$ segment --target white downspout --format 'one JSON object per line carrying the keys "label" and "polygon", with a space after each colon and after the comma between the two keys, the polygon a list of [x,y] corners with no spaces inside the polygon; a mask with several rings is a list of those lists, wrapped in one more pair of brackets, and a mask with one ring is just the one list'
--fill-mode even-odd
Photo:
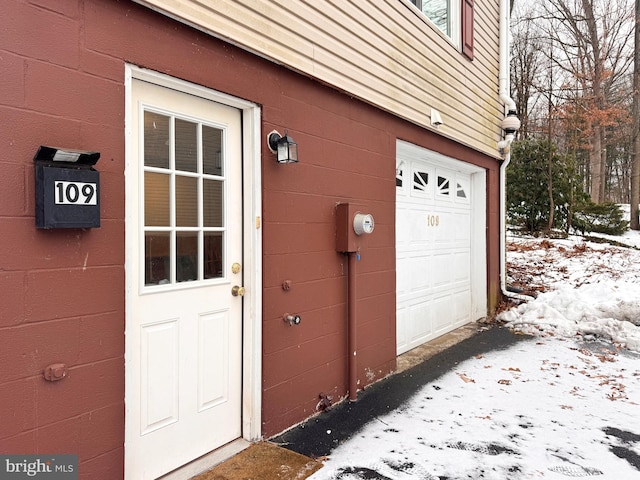
{"label": "white downspout", "polygon": [[[506,279],[506,169],[510,162],[510,146],[515,137],[515,133],[505,133],[505,138],[498,143],[498,147],[505,157],[500,168],[499,188],[500,202],[499,216],[500,226],[500,286],[502,295],[521,300],[532,300],[531,296],[516,294],[507,290]],[[516,110],[516,105],[510,94],[510,10],[510,0],[501,0],[500,7],[500,18],[499,85],[499,97],[505,108],[505,116],[510,114],[514,117]]]}
{"label": "white downspout", "polygon": [[510,0],[501,0],[500,11],[500,27],[499,40],[500,44],[499,59],[499,97],[505,106],[505,115],[511,110],[516,110],[516,105],[514,101],[510,96],[510,41]]}

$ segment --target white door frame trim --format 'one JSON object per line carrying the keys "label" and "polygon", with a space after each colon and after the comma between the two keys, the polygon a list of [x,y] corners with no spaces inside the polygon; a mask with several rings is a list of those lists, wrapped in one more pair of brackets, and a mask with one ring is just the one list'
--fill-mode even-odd
{"label": "white door frame trim", "polygon": [[[143,81],[193,95],[242,110],[243,211],[243,240],[244,250],[243,269],[246,292],[243,305],[242,376],[242,438],[250,442],[261,439],[262,329],[261,315],[262,309],[262,250],[261,209],[261,157],[260,126],[261,110],[257,104],[244,100],[160,73],[132,65],[125,64],[125,225],[131,225],[132,205],[137,205],[137,187],[127,172],[136,167],[137,152],[133,151],[132,135],[135,127],[132,123],[132,85],[134,79]],[[125,234],[125,272],[131,270],[138,246],[133,244],[129,235]],[[131,317],[131,306],[128,298],[134,293],[131,281],[127,277],[125,287],[125,320]],[[130,384],[133,380],[126,367],[133,352],[125,350],[125,392],[129,391]],[[125,413],[128,408],[125,394]]]}

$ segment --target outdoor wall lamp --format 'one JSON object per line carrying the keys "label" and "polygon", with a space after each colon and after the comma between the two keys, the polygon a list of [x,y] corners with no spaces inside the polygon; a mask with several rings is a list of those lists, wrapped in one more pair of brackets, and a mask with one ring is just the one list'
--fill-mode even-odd
{"label": "outdoor wall lamp", "polygon": [[288,135],[286,131],[284,136],[280,135],[277,131],[273,130],[268,134],[267,139],[269,150],[277,155],[276,160],[279,163],[298,163],[298,144]]}
{"label": "outdoor wall lamp", "polygon": [[514,140],[516,131],[520,128],[521,124],[515,109],[510,109],[508,112],[506,117],[501,121],[501,127],[504,133],[504,139],[498,142],[497,146],[501,154],[505,155],[509,153],[511,144]]}
{"label": "outdoor wall lamp", "polygon": [[521,124],[519,119],[515,110],[509,110],[508,114],[503,120],[501,124],[501,128],[503,129],[505,135],[505,139],[509,140],[513,140],[515,136],[516,131],[520,128]]}

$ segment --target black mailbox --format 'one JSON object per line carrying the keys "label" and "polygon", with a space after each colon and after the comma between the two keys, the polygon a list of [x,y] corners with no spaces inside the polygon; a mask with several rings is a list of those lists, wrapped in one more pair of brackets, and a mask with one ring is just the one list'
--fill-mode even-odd
{"label": "black mailbox", "polygon": [[35,215],[37,228],[49,229],[56,228],[87,228],[100,227],[100,191],[99,172],[92,168],[100,157],[100,153],[40,146],[34,158],[35,171],[36,210]]}

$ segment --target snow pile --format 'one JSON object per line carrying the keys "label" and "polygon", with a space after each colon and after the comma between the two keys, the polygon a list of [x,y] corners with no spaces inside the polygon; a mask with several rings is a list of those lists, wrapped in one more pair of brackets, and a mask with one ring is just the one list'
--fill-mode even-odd
{"label": "snow pile", "polygon": [[640,249],[640,233],[630,231],[626,236],[619,238],[618,242],[625,242],[630,248],[608,244],[585,241],[580,237],[558,240],[510,237],[507,259],[507,268],[511,276],[509,280],[527,292],[537,294],[536,298],[500,314],[497,319],[506,322],[508,327],[525,334],[552,335],[571,337],[602,338],[640,353]]}

